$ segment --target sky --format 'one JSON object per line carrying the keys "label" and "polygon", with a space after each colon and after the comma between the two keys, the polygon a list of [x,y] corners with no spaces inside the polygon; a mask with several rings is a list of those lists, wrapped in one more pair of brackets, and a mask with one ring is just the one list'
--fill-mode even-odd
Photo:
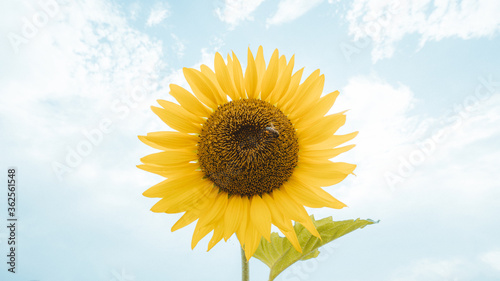
{"label": "sky", "polygon": [[[367,218],[380,221],[332,242],[322,250],[321,259],[299,262],[275,279],[281,281],[326,280],[355,281],[431,281],[500,280],[500,175],[500,53],[500,2],[495,0],[406,0],[402,1],[374,0],[335,1],[311,0],[119,1],[5,0],[0,3],[0,165],[3,182],[0,194],[0,280],[103,281],[193,280],[240,280],[240,250],[235,236],[206,252],[209,236],[191,251],[192,225],[172,233],[170,229],[179,215],[156,214],[148,210],[157,201],[142,196],[142,192],[162,179],[136,168],[140,158],[154,151],[138,141],[137,136],[167,128],[149,109],[159,99],[173,100],[168,93],[168,84],[187,85],[182,76],[182,67],[213,66],[214,54],[235,52],[245,68],[248,47],[255,53],[262,44],[266,61],[276,48],[288,58],[295,54],[296,70],[304,66],[306,75],[319,68],[326,77],[324,94],[338,89],[341,93],[330,113],[347,110],[347,122],[340,133],[360,132],[352,142],[357,146],[337,159],[358,165],[355,175],[326,190],[350,207],[341,210],[307,209],[318,218],[331,216],[336,220]],[[16,274],[8,272],[7,172],[10,167],[17,167],[17,233]],[[251,280],[267,280],[268,268],[254,257],[250,262]]]}

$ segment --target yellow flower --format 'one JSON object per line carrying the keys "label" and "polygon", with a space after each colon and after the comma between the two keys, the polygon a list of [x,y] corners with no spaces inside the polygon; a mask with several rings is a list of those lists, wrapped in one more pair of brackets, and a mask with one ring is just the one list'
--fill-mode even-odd
{"label": "yellow flower", "polygon": [[357,132],[344,135],[334,134],[346,122],[344,112],[325,116],[332,106],[339,92],[333,92],[321,97],[325,78],[317,69],[300,84],[303,68],[293,74],[294,56],[288,61],[275,50],[266,68],[262,46],[254,57],[249,49],[247,65],[244,75],[238,58],[234,54],[225,61],[218,52],[215,56],[215,72],[205,65],[201,65],[201,71],[184,67],[184,75],[194,95],[187,90],[175,84],[170,84],[170,93],[180,104],[158,99],[160,106],[151,108],[173,131],[154,132],[138,138],[148,145],[163,151],[143,157],[139,168],[168,178],[143,192],[145,197],[161,198],[152,208],[152,212],[185,213],[173,227],[172,232],[197,220],[192,240],[192,249],[204,236],[213,231],[208,250],[222,239],[226,240],[236,233],[248,260],[254,254],[262,237],[269,241],[272,223],[288,238],[297,251],[302,251],[290,220],[299,222],[315,236],[320,237],[304,206],[315,208],[326,207],[338,209],[346,206],[321,188],[339,183],[355,169],[356,165],[339,162],[330,162],[331,158],[351,149],[354,145],[338,146],[356,136]]}

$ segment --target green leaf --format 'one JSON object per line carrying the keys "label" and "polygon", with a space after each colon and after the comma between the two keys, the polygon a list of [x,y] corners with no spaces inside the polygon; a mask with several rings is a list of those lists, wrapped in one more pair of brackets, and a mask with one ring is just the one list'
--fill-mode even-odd
{"label": "green leaf", "polygon": [[331,216],[317,221],[311,216],[313,222],[322,238],[321,240],[316,237],[311,235],[301,224],[295,223],[294,228],[303,252],[301,253],[295,250],[295,249],[286,237],[280,237],[275,231],[271,235],[271,242],[266,241],[264,238],[261,239],[259,247],[253,256],[267,265],[270,269],[269,281],[273,280],[283,271],[294,263],[300,260],[305,260],[317,257],[320,253],[318,248],[340,237],[357,229],[363,228],[367,225],[378,223],[372,220],[363,220],[359,219],[353,220],[333,221]]}

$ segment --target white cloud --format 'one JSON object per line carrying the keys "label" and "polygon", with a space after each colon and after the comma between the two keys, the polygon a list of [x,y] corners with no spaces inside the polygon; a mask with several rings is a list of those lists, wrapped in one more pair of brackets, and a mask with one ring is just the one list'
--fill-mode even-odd
{"label": "white cloud", "polygon": [[[353,77],[343,89],[334,107],[335,112],[350,109],[347,113],[347,122],[340,133],[359,131],[359,135],[351,142],[357,144],[353,150],[337,158],[338,160],[357,164],[356,177],[350,177],[337,187],[328,190],[332,191],[351,207],[342,211],[346,218],[366,213],[375,219],[402,218],[406,216],[413,216],[416,209],[421,210],[420,219],[433,221],[440,216],[450,216],[474,219],[478,217],[494,219],[493,214],[500,211],[496,202],[500,196],[500,191],[496,188],[498,180],[492,168],[500,165],[500,153],[494,146],[500,135],[500,131],[497,125],[500,96],[493,93],[481,100],[466,112],[457,112],[452,115],[432,118],[411,113],[414,104],[419,102],[409,88],[404,85],[391,85],[375,76],[363,77]],[[445,203],[437,198],[447,198]],[[436,138],[437,132],[443,132]],[[457,108],[454,104],[449,108]]]}
{"label": "white cloud", "polygon": [[179,59],[180,59],[184,56],[185,46],[183,42],[178,36],[173,33],[171,33],[171,36],[174,41],[174,44],[172,45],[172,49],[176,54]]}
{"label": "white cloud", "polygon": [[[9,104],[0,104],[2,119],[13,126],[7,126],[3,129],[9,132],[9,138],[4,140],[17,139],[23,140],[25,147],[18,152],[30,157],[31,161],[42,161],[49,170],[47,174],[57,179],[55,173],[50,167],[51,163],[56,162],[67,164],[66,157],[70,150],[77,150],[79,144],[88,141],[84,132],[96,131],[102,121],[111,121],[113,134],[102,133],[104,141],[91,147],[92,151],[87,157],[91,158],[103,150],[103,144],[129,131],[119,129],[128,125],[123,121],[135,112],[139,113],[132,122],[140,122],[142,104],[152,97],[157,88],[154,82],[165,65],[161,60],[162,52],[161,44],[127,25],[127,21],[116,12],[116,8],[105,2],[89,0],[78,4],[70,3],[58,4],[55,14],[46,25],[38,29],[34,36],[17,47],[18,55],[12,46],[2,46],[2,60],[10,71],[4,74],[0,86],[5,91],[3,95],[9,100]],[[19,18],[22,14],[31,19],[31,14],[43,11],[42,7],[38,10],[24,9],[22,5],[9,2]],[[13,21],[1,27],[13,32],[23,36],[22,25],[17,25]],[[26,137],[26,132],[37,136],[33,143]],[[22,155],[9,155],[22,160]],[[113,154],[112,150],[105,152]]]}
{"label": "white cloud", "polygon": [[[37,250],[32,260],[24,261],[31,268],[38,264],[36,254],[51,250],[40,242],[56,235],[61,255],[51,257],[60,262],[77,251],[85,257],[101,251],[105,257],[97,261],[82,259],[66,267],[66,273],[44,279],[63,280],[95,265],[106,267],[117,261],[133,266],[126,260],[143,249],[159,246],[159,253],[175,252],[182,256],[176,260],[192,260],[215,271],[219,266],[205,261],[218,252],[217,248],[206,254],[201,246],[193,253],[188,249],[192,228],[175,233],[168,232],[176,216],[151,214],[148,210],[154,200],[143,198],[139,193],[160,179],[134,168],[139,158],[152,152],[136,139],[136,134],[166,129],[148,108],[158,98],[168,98],[168,82],[187,86],[181,70],[171,72],[163,79],[165,63],[162,59],[162,44],[131,27],[109,2],[87,0],[78,4],[70,3],[60,6],[60,11],[27,42],[20,45],[17,55],[8,41],[1,46],[2,75],[0,86],[5,103],[0,103],[0,117],[2,130],[1,147],[7,147],[0,160],[3,166],[18,162],[23,171],[25,207],[26,247]],[[392,85],[376,77],[354,77],[344,88],[335,107],[336,111],[350,109],[344,132],[359,130],[360,134],[354,141],[358,146],[346,155],[345,161],[359,164],[355,177],[349,177],[339,194],[350,207],[349,211],[383,220],[377,228],[389,236],[387,218],[411,216],[421,221],[444,219],[440,234],[455,240],[454,231],[446,229],[457,217],[471,223],[495,221],[498,211],[498,180],[494,178],[500,157],[496,147],[500,102],[495,97],[481,102],[460,127],[452,130],[447,140],[421,165],[407,179],[406,183],[395,190],[389,189],[382,174],[398,166],[398,156],[414,149],[414,144],[426,136],[421,124],[426,118],[412,114],[411,109],[416,100],[411,89],[404,85]],[[84,138],[82,130],[92,131],[104,117],[113,120],[112,131],[105,135],[103,140],[61,184],[57,181],[50,167],[52,161],[64,162],[68,147],[74,150]],[[0,25],[1,34],[22,33],[21,17],[33,18],[33,10],[24,8],[15,1],[9,1]],[[450,276],[462,259],[434,260],[419,261],[411,269],[415,276],[427,276],[417,272]],[[467,238],[473,232],[490,233],[492,228],[477,224],[472,227],[461,227]],[[202,63],[213,66],[213,49],[202,49]],[[137,265],[137,272],[159,256],[153,253]],[[497,254],[482,255],[484,263],[495,265]],[[410,242],[414,231],[408,224],[402,233]],[[183,273],[182,263],[174,262],[170,266],[181,266],[181,270],[171,270],[149,273],[153,275],[177,271]],[[116,99],[125,111],[116,112],[109,108]],[[126,233],[113,241],[99,238],[112,236],[115,232]],[[236,241],[226,252],[220,252],[220,260],[238,246]],[[146,95],[135,100],[134,96],[141,87],[146,90]],[[430,265],[433,261],[449,270],[441,271]],[[149,81],[159,81],[159,85],[148,86]]]}
{"label": "white cloud", "polygon": [[482,261],[494,269],[498,271],[500,271],[500,251],[492,251],[490,252],[485,253],[480,257],[481,261]]}
{"label": "white cloud", "polygon": [[141,6],[139,2],[134,2],[129,5],[129,12],[131,20],[136,20],[139,12],[141,11]]}
{"label": "white cloud", "polygon": [[[416,134],[421,134],[419,130],[406,132],[401,131],[402,128],[407,128],[418,122],[408,113],[416,101],[411,90],[405,85],[392,85],[375,76],[359,76],[351,78],[346,86],[340,91],[340,95],[335,104],[332,112],[347,110],[347,122],[340,133],[349,133],[353,131],[359,131],[358,136],[351,142],[357,144],[354,149],[338,158],[337,160],[359,164],[355,172],[358,176],[352,177],[343,185],[346,189],[342,191],[346,203],[354,209],[356,204],[362,205],[367,201],[391,200],[392,194],[383,177],[383,172],[387,170],[397,161],[397,157],[405,150],[405,146],[413,141]],[[354,185],[347,188],[350,183]]]}
{"label": "white cloud", "polygon": [[403,39],[408,34],[418,34],[420,38],[420,48],[428,41],[437,41],[447,38],[454,37],[466,39],[494,36],[500,29],[500,2],[493,0],[466,0],[459,2],[452,0],[429,1],[407,0],[403,1],[381,0],[370,1],[366,0],[356,0],[346,17],[349,23],[349,33],[356,39],[368,39],[373,41],[372,58],[374,62],[384,58],[388,58],[393,55],[396,43]]}
{"label": "white cloud", "polygon": [[223,8],[218,7],[215,11],[217,15],[220,20],[229,24],[231,29],[235,27],[242,22],[248,20],[253,20],[252,13],[266,0],[225,0]]}
{"label": "white cloud", "polygon": [[167,18],[170,14],[170,9],[169,5],[165,2],[166,3],[159,3],[155,4],[152,8],[149,16],[146,23],[147,26],[151,27],[159,24]]}
{"label": "white cloud", "polygon": [[[408,254],[405,265],[398,264],[390,280],[396,281],[481,280],[485,273],[498,277],[498,273],[500,258],[498,250],[482,254],[485,249],[498,248],[500,244],[494,240],[500,230],[499,226],[492,224],[500,213],[498,179],[495,170],[500,164],[500,153],[497,148],[500,131],[498,127],[500,99],[498,89],[469,107],[468,111],[455,113],[452,119],[449,115],[431,118],[413,113],[412,109],[419,101],[408,87],[400,84],[392,85],[375,76],[351,78],[341,92],[332,112],[350,109],[347,113],[347,122],[341,133],[359,130],[359,134],[352,142],[356,147],[336,160],[357,164],[356,176],[349,177],[336,187],[325,189],[350,206],[335,213],[338,220],[356,217],[380,219],[382,223],[373,227],[382,233],[399,233],[401,250],[384,253],[384,259],[395,261],[390,255],[405,251],[419,250]],[[424,154],[423,162],[413,163],[409,158],[414,151],[420,151],[420,144],[441,129],[445,131],[443,138]],[[402,176],[403,180],[394,187],[389,185],[384,176],[388,172],[398,174],[403,159],[410,164]],[[460,254],[449,257],[449,247],[460,249],[474,237],[485,237],[472,248],[460,250]],[[313,212],[324,216],[332,215],[332,211],[319,209]],[[372,242],[379,243],[379,238],[373,238]],[[449,108],[461,108],[451,104]],[[462,105],[468,104],[465,97]]]}
{"label": "white cloud", "polygon": [[[482,253],[478,256],[474,255],[464,256],[458,256],[442,258],[423,258],[412,261],[409,265],[403,266],[398,266],[392,275],[391,281],[436,281],[447,280],[451,281],[468,280],[492,280],[499,277],[500,265],[500,251],[491,251]],[[489,271],[492,267],[494,271]],[[484,278],[487,276],[492,279]]]}
{"label": "white cloud", "polygon": [[272,25],[276,25],[292,21],[300,17],[306,13],[311,9],[315,7],[320,4],[324,0],[281,0],[278,5],[278,9],[274,15],[270,18],[268,18],[266,22],[268,26]]}
{"label": "white cloud", "polygon": [[[159,180],[135,167],[141,157],[151,152],[137,140],[137,134],[157,130],[159,126],[149,108],[162,92],[155,84],[165,69],[161,43],[131,27],[119,8],[108,1],[88,0],[84,1],[57,1],[53,16],[15,49],[3,35],[0,41],[2,67],[0,115],[2,134],[0,145],[2,149],[1,166],[17,165],[24,174],[22,194],[27,204],[23,211],[27,231],[18,233],[31,253],[25,263],[40,279],[67,280],[80,275],[82,268],[95,268],[87,274],[90,279],[110,280],[111,276],[105,276],[120,262],[129,268],[133,265],[121,259],[135,251],[144,230],[148,229],[150,241],[167,241],[159,247],[177,247],[176,239],[166,235],[174,219],[169,216],[155,216],[148,211],[153,202],[141,196],[142,191]],[[24,37],[22,18],[32,19],[34,14],[45,12],[39,4],[48,1],[34,1],[27,9],[22,1],[7,1],[0,12],[0,33],[5,34],[11,32]],[[91,144],[89,154],[78,156],[84,159],[59,181],[51,166],[54,161],[65,165],[69,149],[78,153],[79,144]],[[42,242],[49,237],[55,237],[58,242],[52,245],[61,255],[51,257],[64,267],[60,272],[47,272],[40,263],[36,253],[50,251]],[[67,257],[79,252],[86,257],[91,252],[101,252],[102,259],[89,261],[77,259],[75,263],[67,264]],[[110,132],[95,133],[100,122],[106,118],[112,122]],[[125,233],[121,238],[104,242],[94,239],[95,235],[111,237],[114,232]],[[92,132],[96,145],[88,140],[83,131]],[[115,102],[119,102],[119,111],[112,109]],[[128,250],[126,254],[120,255],[125,245]],[[165,249],[160,252],[174,252],[176,249]],[[190,238],[183,235],[184,241]]]}
{"label": "white cloud", "polygon": [[458,258],[452,258],[450,259],[422,259],[415,262],[409,267],[399,270],[391,280],[392,281],[438,281],[447,280],[452,281],[465,280],[457,278],[464,278],[466,274],[464,266],[468,261]]}

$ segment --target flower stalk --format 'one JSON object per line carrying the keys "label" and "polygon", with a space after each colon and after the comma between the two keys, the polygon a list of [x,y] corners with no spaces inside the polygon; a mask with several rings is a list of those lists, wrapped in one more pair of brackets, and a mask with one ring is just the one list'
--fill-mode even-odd
{"label": "flower stalk", "polygon": [[249,281],[249,263],[246,259],[245,253],[243,249],[244,248],[241,248],[241,252],[242,268],[242,281]]}

